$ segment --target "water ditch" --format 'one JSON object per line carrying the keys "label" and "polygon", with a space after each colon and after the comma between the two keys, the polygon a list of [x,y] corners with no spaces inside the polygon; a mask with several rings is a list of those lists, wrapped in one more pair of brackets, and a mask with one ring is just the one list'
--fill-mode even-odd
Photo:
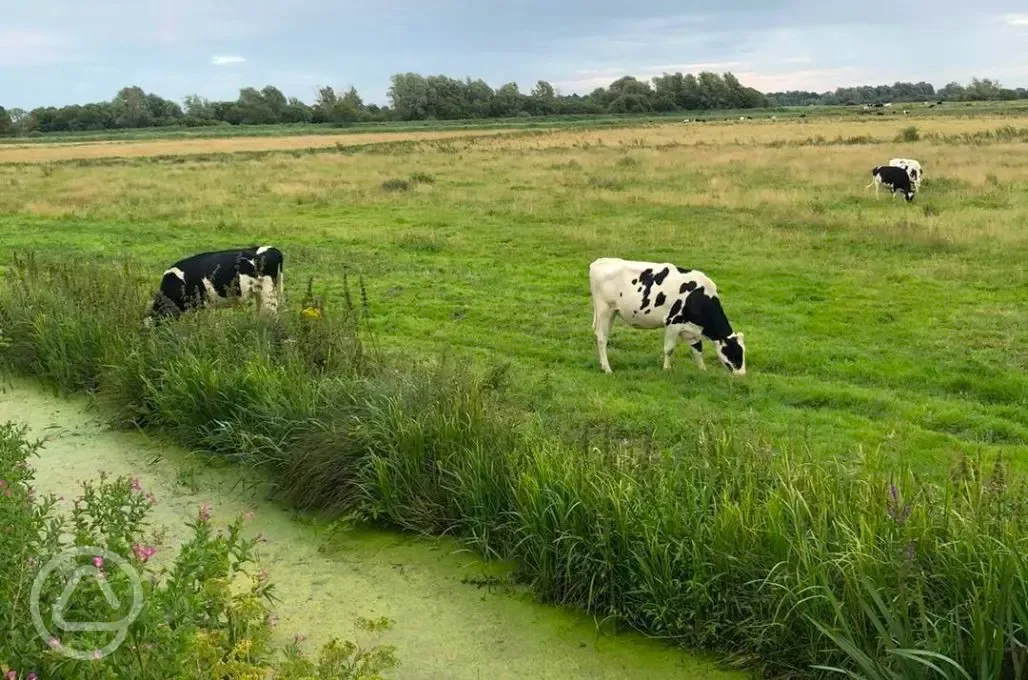
{"label": "water ditch", "polygon": [[635,634],[610,635],[599,630],[593,618],[537,603],[528,592],[505,583],[509,566],[484,562],[450,539],[430,539],[381,530],[334,529],[329,523],[292,512],[265,500],[262,485],[235,466],[185,451],[144,433],[111,431],[91,401],[84,397],[61,399],[24,380],[8,381],[0,389],[0,421],[11,420],[29,426],[29,436],[47,440],[34,464],[39,492],[65,496],[62,506],[69,508],[82,480],[97,478],[102,470],[114,475],[133,474],[158,498],[151,521],[167,528],[166,544],[175,545],[185,536],[184,521],[194,517],[201,503],[211,504],[215,520],[228,521],[242,511],[255,513],[246,531],[266,537],[259,556],[276,586],[277,643],[284,643],[296,634],[305,635],[312,651],[334,636],[364,640],[353,628],[354,618],[387,616],[396,622],[377,641],[396,646],[400,665],[394,676],[403,679],[613,679],[742,680],[747,675],[720,670],[712,663]]}

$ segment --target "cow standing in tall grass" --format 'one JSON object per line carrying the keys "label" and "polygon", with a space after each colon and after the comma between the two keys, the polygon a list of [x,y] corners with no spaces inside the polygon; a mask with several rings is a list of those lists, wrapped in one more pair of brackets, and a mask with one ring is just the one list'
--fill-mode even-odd
{"label": "cow standing in tall grass", "polygon": [[679,268],[675,264],[632,261],[615,258],[601,258],[592,262],[589,269],[591,291],[594,309],[593,324],[601,366],[605,373],[612,373],[606,351],[608,338],[615,318],[619,316],[630,326],[642,329],[665,328],[663,368],[668,371],[672,354],[679,339],[691,345],[694,359],[700,369],[705,370],[702,353],[702,341],[705,337],[714,346],[717,359],[734,375],[745,375],[745,350],[743,334],[734,331],[723,310],[714,282],[701,271]]}
{"label": "cow standing in tall grass", "polygon": [[179,260],[163,273],[159,289],[155,295],[145,322],[149,327],[169,317],[176,318],[190,308],[221,304],[234,298],[244,301],[257,297],[260,311],[277,313],[283,282],[283,253],[276,248],[268,246],[254,246],[248,248],[206,252]]}

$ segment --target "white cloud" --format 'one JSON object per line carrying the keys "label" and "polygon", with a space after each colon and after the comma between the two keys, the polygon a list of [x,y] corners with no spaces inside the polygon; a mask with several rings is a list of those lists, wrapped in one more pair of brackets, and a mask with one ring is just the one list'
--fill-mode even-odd
{"label": "white cloud", "polygon": [[[741,72],[735,74],[742,84],[764,92],[799,90],[822,92],[836,89],[838,87],[853,86],[874,80],[874,76],[865,69],[854,67],[832,68],[803,70],[780,73]],[[883,77],[877,78],[881,81],[889,80]]]}
{"label": "white cloud", "polygon": [[1011,26],[1028,26],[1028,14],[1009,14],[1004,17],[1005,23]]}
{"label": "white cloud", "polygon": [[236,55],[219,55],[211,57],[211,64],[218,66],[231,65],[247,62],[244,57]]}

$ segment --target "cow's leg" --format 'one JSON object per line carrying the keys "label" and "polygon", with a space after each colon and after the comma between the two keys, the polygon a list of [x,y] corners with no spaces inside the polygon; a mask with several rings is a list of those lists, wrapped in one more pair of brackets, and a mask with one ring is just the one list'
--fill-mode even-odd
{"label": "cow's leg", "polygon": [[693,358],[696,365],[700,370],[705,370],[705,365],[702,352],[702,340],[698,340],[690,345]]}
{"label": "cow's leg", "polygon": [[277,314],[279,301],[278,296],[278,290],[271,276],[261,276],[260,303],[262,311],[266,311],[272,314]]}
{"label": "cow's leg", "polygon": [[680,330],[671,326],[666,328],[663,352],[663,369],[668,371],[671,367],[671,357],[679,338]]}
{"label": "cow's leg", "polygon": [[607,343],[616,313],[614,309],[598,307],[594,309],[594,330],[596,337],[598,353],[602,370],[608,374],[612,373],[607,354]]}

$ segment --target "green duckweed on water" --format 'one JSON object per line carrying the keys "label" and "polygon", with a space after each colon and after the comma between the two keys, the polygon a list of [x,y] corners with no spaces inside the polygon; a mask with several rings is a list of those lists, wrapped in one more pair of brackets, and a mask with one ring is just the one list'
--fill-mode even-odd
{"label": "green duckweed on water", "polygon": [[11,420],[28,425],[30,436],[47,440],[36,463],[38,491],[66,496],[62,504],[69,506],[82,480],[95,478],[102,472],[137,475],[142,485],[157,497],[152,519],[166,529],[165,544],[177,544],[185,535],[184,521],[194,516],[201,503],[210,504],[215,517],[229,518],[241,512],[254,512],[248,531],[264,535],[260,558],[276,586],[279,644],[303,634],[313,651],[334,636],[362,640],[352,624],[356,617],[390,617],[396,623],[377,640],[396,646],[400,664],[394,677],[471,679],[538,678],[741,680],[746,675],[720,670],[713,664],[638,635],[613,636],[597,632],[597,625],[588,617],[533,602],[529,594],[505,584],[506,567],[485,563],[452,541],[414,537],[393,532],[349,529],[333,531],[328,523],[290,513],[262,499],[261,485],[236,466],[220,465],[139,433],[110,432],[85,398],[64,399],[48,395],[30,382],[7,383],[0,394],[0,421]]}

